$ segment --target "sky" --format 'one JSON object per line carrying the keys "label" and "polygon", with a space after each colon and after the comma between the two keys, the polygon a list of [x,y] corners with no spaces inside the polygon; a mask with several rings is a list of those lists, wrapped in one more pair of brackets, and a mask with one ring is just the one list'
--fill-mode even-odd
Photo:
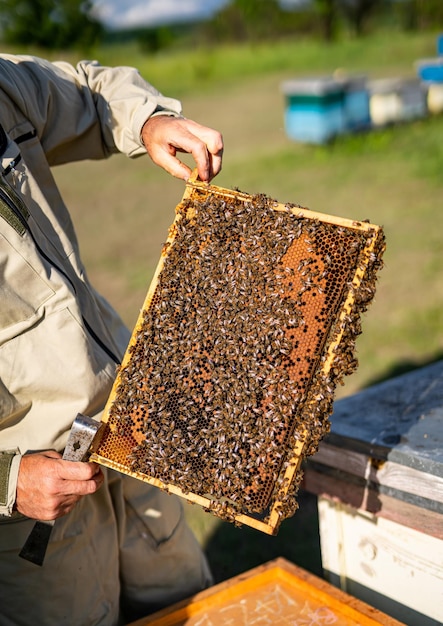
{"label": "sky", "polygon": [[94,0],[97,17],[108,27],[114,29],[122,29],[148,25],[152,25],[189,20],[205,19],[210,17],[226,4],[229,0]]}
{"label": "sky", "polygon": [[[154,26],[167,23],[191,20],[201,20],[209,18],[230,1],[228,0],[93,0],[97,16],[106,27],[113,29],[124,29],[150,25]],[[282,5],[293,5],[301,2],[304,0],[281,0]]]}

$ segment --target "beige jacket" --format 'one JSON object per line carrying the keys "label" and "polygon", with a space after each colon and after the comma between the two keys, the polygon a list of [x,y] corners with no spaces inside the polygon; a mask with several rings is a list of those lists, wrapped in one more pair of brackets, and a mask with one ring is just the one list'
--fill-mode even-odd
{"label": "beige jacket", "polygon": [[51,174],[50,166],[77,160],[105,158],[118,151],[132,158],[145,153],[140,137],[142,125],[154,113],[180,114],[180,102],[162,96],[132,68],[105,68],[94,62],[82,62],[75,68],[66,63],[50,63],[34,57],[0,55],[0,152],[2,172],[0,178],[0,515],[9,516],[13,513],[20,456],[30,450],[63,449],[72,423],[78,412],[94,417],[100,413],[111,388],[116,366],[124,352],[130,335],[116,313],[90,285],[81,261],[72,222]]}

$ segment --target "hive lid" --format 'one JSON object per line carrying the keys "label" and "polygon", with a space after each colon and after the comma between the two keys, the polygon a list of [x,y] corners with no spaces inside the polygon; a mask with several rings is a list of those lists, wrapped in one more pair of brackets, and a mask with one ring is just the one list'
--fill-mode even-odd
{"label": "hive lid", "polygon": [[339,400],[335,405],[334,412],[331,418],[332,426],[328,441],[343,448],[354,450],[385,460],[389,460],[443,478],[443,359],[434,363],[386,380],[367,388],[352,396]]}
{"label": "hive lid", "polygon": [[320,96],[330,94],[341,93],[344,88],[343,82],[339,82],[331,76],[326,76],[322,77],[309,77],[296,79],[292,79],[285,81],[281,84],[281,89],[284,94],[289,96],[294,95],[311,95]]}
{"label": "hive lid", "polygon": [[368,84],[370,95],[381,94],[401,93],[412,90],[414,91],[418,91],[422,90],[421,82],[418,78],[412,77],[407,78],[384,78],[371,80]]}
{"label": "hive lid", "polygon": [[415,64],[416,69],[417,73],[421,80],[432,83],[434,82],[439,83],[443,83],[443,57],[439,57],[435,58],[425,59],[418,60]]}
{"label": "hive lid", "polygon": [[281,87],[282,92],[288,96],[294,95],[319,96],[330,94],[338,94],[343,92],[352,91],[365,88],[367,81],[367,76],[363,74],[350,74],[340,71],[336,71],[333,75],[319,76],[313,76],[286,80],[282,82]]}
{"label": "hive lid", "polygon": [[103,416],[107,429],[100,446],[91,459],[197,503],[222,518],[275,535],[282,520],[296,512],[296,493],[301,479],[300,464],[304,457],[315,452],[319,441],[328,430],[335,385],[355,368],[354,341],[360,330],[360,316],[374,295],[374,283],[384,247],[383,230],[376,225],[315,213],[295,205],[283,205],[262,195],[250,195],[193,180],[188,182],[129,345]]}

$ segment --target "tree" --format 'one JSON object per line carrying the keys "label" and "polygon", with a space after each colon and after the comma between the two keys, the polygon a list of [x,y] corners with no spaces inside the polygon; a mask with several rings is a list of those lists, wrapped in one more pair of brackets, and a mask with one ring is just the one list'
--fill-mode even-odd
{"label": "tree", "polygon": [[336,0],[316,0],[317,10],[320,16],[321,20],[324,39],[329,42],[333,41],[335,39],[337,27],[337,4]]}
{"label": "tree", "polygon": [[341,7],[355,34],[355,35],[360,36],[364,34],[368,22],[378,8],[381,4],[380,0],[340,0]]}
{"label": "tree", "polygon": [[99,22],[92,17],[92,0],[0,0],[0,21],[3,40],[7,43],[22,45],[32,44],[49,49],[58,49],[74,47],[86,48],[97,42],[103,33],[103,29]]}
{"label": "tree", "polygon": [[402,0],[404,1],[395,3],[394,8],[398,17],[403,25],[407,30],[434,29],[438,25],[443,23],[443,4],[442,0]]}
{"label": "tree", "polygon": [[200,30],[201,35],[208,41],[246,41],[253,42],[298,36],[321,36],[329,40],[334,39],[337,29],[338,15],[337,4],[339,0],[301,0],[299,4],[294,6],[284,4],[278,0],[232,0],[210,21],[203,24]]}
{"label": "tree", "polygon": [[252,40],[269,39],[279,35],[286,15],[282,10],[277,0],[232,0],[229,4],[217,14],[211,24],[212,29],[217,39],[222,40]]}

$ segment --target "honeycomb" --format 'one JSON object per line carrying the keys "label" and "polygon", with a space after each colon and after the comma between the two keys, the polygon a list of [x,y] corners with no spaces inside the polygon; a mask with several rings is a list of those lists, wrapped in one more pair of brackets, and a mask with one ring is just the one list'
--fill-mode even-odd
{"label": "honeycomb", "polygon": [[336,384],[356,368],[355,339],[361,331],[360,316],[374,295],[376,274],[382,264],[384,240],[382,228],[368,223],[346,220],[311,212],[295,205],[282,205],[263,195],[252,195],[191,181],[178,207],[159,264],[105,411],[106,433],[92,459],[198,503],[221,518],[275,535],[282,520],[296,513],[297,491],[302,475],[300,465],[303,458],[314,453],[328,429]]}

